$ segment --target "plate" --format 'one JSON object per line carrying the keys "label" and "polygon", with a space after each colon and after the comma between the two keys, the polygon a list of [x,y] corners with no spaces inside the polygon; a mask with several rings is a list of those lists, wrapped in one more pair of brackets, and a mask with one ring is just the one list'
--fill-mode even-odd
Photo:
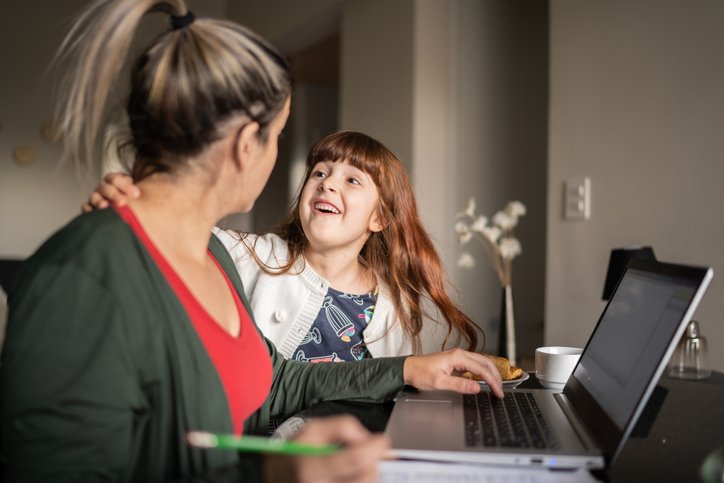
{"label": "plate", "polygon": [[[516,387],[529,378],[529,373],[524,371],[523,375],[516,379],[506,381],[502,381],[503,389],[511,389]],[[486,387],[487,383],[484,381],[477,381],[481,386]]]}

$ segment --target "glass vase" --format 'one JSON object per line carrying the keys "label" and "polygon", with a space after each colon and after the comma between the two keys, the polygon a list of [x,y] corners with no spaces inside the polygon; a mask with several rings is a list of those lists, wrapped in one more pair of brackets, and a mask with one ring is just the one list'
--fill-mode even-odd
{"label": "glass vase", "polygon": [[506,357],[512,366],[517,366],[517,361],[515,335],[515,321],[513,303],[513,294],[511,285],[507,285],[502,288],[501,313],[499,327],[498,354],[502,357]]}

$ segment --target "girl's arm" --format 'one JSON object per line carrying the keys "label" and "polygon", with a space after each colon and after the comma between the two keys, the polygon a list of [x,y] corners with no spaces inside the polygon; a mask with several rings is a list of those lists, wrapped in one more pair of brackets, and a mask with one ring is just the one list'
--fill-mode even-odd
{"label": "girl's arm", "polygon": [[483,355],[458,349],[421,356],[391,357],[376,358],[344,363],[310,363],[284,359],[276,350],[273,343],[267,341],[273,364],[273,380],[272,389],[266,403],[245,427],[245,431],[262,432],[266,430],[270,416],[290,416],[308,407],[322,402],[346,399],[367,402],[381,402],[391,400],[408,384],[422,390],[450,390],[461,393],[473,394],[480,391],[480,386],[477,382],[458,376],[463,372],[468,371],[482,376],[497,396],[502,397],[502,384],[500,376],[493,362]]}

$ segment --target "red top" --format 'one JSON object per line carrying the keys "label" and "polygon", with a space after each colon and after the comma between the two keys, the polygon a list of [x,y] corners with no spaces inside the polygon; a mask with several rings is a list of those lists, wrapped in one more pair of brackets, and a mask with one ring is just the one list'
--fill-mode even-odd
{"label": "red top", "polygon": [[211,252],[208,252],[226,281],[235,301],[239,313],[240,325],[239,337],[234,337],[221,327],[201,305],[165,258],[155,246],[129,207],[114,207],[122,219],[133,231],[149,252],[183,306],[211,359],[218,373],[225,390],[231,413],[232,422],[235,433],[242,434],[244,421],[262,405],[270,390],[272,377],[272,368],[267,349],[232,283]]}

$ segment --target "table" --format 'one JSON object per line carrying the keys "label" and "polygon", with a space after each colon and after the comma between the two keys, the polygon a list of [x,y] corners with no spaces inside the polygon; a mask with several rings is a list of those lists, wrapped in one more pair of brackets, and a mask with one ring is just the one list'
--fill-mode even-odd
{"label": "table", "polygon": [[663,377],[660,381],[644,411],[631,438],[627,442],[620,456],[609,469],[607,476],[613,481],[699,481],[698,472],[703,461],[710,452],[724,444],[724,374],[715,371],[710,378],[702,381],[690,381]]}
{"label": "table", "polygon": [[[665,376],[660,380],[621,455],[606,471],[594,474],[599,480],[615,482],[683,481],[699,481],[699,471],[704,458],[715,449],[724,445],[724,374],[714,371],[711,377],[702,381],[691,381],[675,379]],[[323,403],[305,410],[303,417],[314,417],[337,414],[353,414],[372,432],[383,432],[394,403],[368,404],[344,401]],[[533,375],[519,387],[528,388],[541,388],[537,380]]]}

